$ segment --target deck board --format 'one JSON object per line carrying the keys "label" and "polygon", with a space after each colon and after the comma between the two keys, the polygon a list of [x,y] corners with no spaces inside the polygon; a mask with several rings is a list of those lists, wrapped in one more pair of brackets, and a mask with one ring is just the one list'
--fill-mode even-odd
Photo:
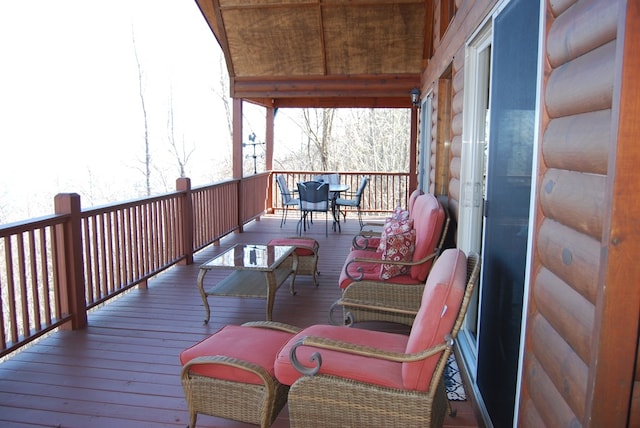
{"label": "deck board", "polygon": [[[203,324],[205,311],[196,283],[199,265],[236,243],[265,243],[274,238],[295,236],[295,221],[290,220],[281,230],[279,216],[265,216],[261,220],[247,225],[244,232],[229,235],[216,246],[211,246],[196,254],[194,265],[174,267],[150,280],[147,288],[136,288],[90,313],[88,328],[80,331],[57,331],[0,363],[0,427],[186,427],[189,419],[180,380],[179,352],[213,333],[224,325],[265,319],[267,302],[263,299],[210,296],[211,313],[210,324]],[[339,233],[331,233],[325,238],[323,221],[313,226],[305,235],[316,239],[320,242],[318,287],[313,286],[311,276],[296,277],[296,296],[290,295],[287,281],[277,292],[273,310],[273,319],[303,327],[328,321],[328,307],[339,297],[338,278],[344,259],[350,248],[351,238],[358,228],[358,222],[350,218]],[[446,427],[478,427],[478,423],[469,402],[455,402],[459,416],[446,419]],[[215,427],[242,428],[252,425],[201,415],[197,427]],[[289,427],[286,405],[272,427]],[[211,270],[207,275],[207,282],[223,278],[228,272]]]}

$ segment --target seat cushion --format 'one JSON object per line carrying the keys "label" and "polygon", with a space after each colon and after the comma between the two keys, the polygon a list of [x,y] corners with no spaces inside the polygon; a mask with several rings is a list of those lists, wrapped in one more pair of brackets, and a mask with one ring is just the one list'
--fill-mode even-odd
{"label": "seat cushion", "polygon": [[[351,250],[348,255],[343,266],[339,280],[339,286],[343,289],[347,288],[354,281],[347,276],[347,270],[354,278],[358,278],[363,275],[362,281],[381,281],[380,274],[382,263],[358,262],[349,263],[355,258],[359,258],[374,259],[381,262],[382,253],[365,250]],[[412,278],[410,273],[400,275],[396,276],[387,281],[399,284],[406,284],[411,285],[424,283],[422,281],[418,281]],[[357,270],[362,268],[362,273]]]}
{"label": "seat cushion", "polygon": [[315,254],[311,248],[316,248],[317,243],[314,239],[302,238],[277,238],[269,241],[268,244],[269,245],[295,246],[296,248],[295,253],[299,256],[310,256]]}
{"label": "seat cushion", "polygon": [[[262,367],[273,377],[274,373],[273,365],[277,353],[288,340],[292,338],[293,334],[281,331],[262,328],[227,325],[214,334],[185,350],[179,355],[182,366],[196,357],[205,356],[213,356],[217,355],[231,357],[250,362]],[[212,364],[194,365],[190,370],[200,375],[242,383],[261,384],[260,378],[254,374],[245,370],[224,365]]]}
{"label": "seat cushion", "polygon": [[[302,346],[297,349],[296,355],[301,363],[311,368],[309,358],[314,351],[320,351],[322,358],[321,373],[394,388],[402,388],[401,363],[392,362],[334,351],[324,350],[306,346]],[[278,354],[275,363],[275,370],[276,378],[283,384],[292,385],[302,374],[293,367],[290,361],[289,352],[298,339],[307,336],[315,336],[342,341],[354,344],[368,346],[395,352],[402,352],[406,349],[408,337],[404,335],[360,329],[342,326],[324,325],[314,325],[302,330],[284,346]]]}
{"label": "seat cushion", "polygon": [[[414,353],[423,351],[444,341],[447,334],[451,333],[461,305],[466,286],[466,255],[459,249],[448,249],[443,252],[436,262],[428,277],[422,297],[421,306],[412,326],[406,350],[407,353]],[[409,389],[423,391],[427,390],[440,354],[436,354],[424,360],[413,362],[403,363],[402,374],[404,388]]]}
{"label": "seat cushion", "polygon": [[[445,215],[444,210],[435,196],[431,194],[423,194],[416,198],[412,215],[416,232],[416,240],[413,261],[418,261],[433,253],[438,245],[444,224]],[[421,281],[425,281],[432,265],[432,259],[419,265],[412,266],[411,271],[411,276],[416,280]]]}

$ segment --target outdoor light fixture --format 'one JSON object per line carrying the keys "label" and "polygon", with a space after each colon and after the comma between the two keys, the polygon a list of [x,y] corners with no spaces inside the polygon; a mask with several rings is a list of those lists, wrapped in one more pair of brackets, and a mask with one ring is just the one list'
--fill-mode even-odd
{"label": "outdoor light fixture", "polygon": [[411,101],[414,107],[419,107],[420,103],[420,90],[416,87],[415,87],[410,91]]}

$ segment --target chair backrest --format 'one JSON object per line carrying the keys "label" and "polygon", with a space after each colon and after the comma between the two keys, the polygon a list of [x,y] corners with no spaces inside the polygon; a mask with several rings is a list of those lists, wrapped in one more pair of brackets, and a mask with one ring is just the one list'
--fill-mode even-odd
{"label": "chair backrest", "polygon": [[291,194],[288,189],[285,179],[284,175],[280,174],[276,176],[276,180],[278,184],[280,191],[283,203],[284,204],[286,204],[291,201],[292,197]]}
{"label": "chair backrest", "polygon": [[[426,282],[420,309],[413,323],[406,349],[406,353],[417,353],[443,343],[447,340],[447,334],[454,340],[466,314],[473,289],[477,280],[479,269],[479,256],[475,253],[470,253],[469,258],[460,250],[455,248],[445,250],[435,263]],[[404,362],[402,368],[403,386],[408,389],[423,391],[434,390],[442,375],[446,361],[451,351],[446,349],[441,352],[425,359],[412,362]]]}
{"label": "chair backrest", "polygon": [[314,181],[321,182],[323,182],[331,184],[339,184],[340,182],[340,177],[338,173],[332,173],[328,174],[322,174],[318,176],[314,177]]}
{"label": "chair backrest", "polygon": [[[414,221],[414,228],[416,232],[415,250],[413,256],[413,261],[418,261],[433,253],[438,248],[440,239],[442,235],[445,222],[446,213],[442,205],[434,195],[427,193],[417,197],[411,215]],[[427,277],[434,261],[426,261],[428,262],[417,265],[411,267],[411,277],[416,280],[424,281]]]}
{"label": "chair backrest", "polygon": [[410,216],[412,212],[414,207],[415,202],[418,196],[419,196],[425,193],[420,189],[416,189],[410,194],[408,202],[407,209],[409,213]]}
{"label": "chair backrest", "polygon": [[309,182],[301,182],[297,183],[299,193],[300,205],[300,209],[303,211],[316,211],[325,212],[329,210],[329,184],[325,182],[307,181]]}
{"label": "chair backrest", "polygon": [[369,179],[368,177],[363,177],[359,185],[355,195],[356,203],[358,205],[359,205],[362,197],[362,195],[368,183]]}

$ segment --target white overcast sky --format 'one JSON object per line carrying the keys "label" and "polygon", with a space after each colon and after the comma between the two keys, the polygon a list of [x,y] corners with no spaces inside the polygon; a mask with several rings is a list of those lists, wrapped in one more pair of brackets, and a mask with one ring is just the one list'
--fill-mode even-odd
{"label": "white overcast sky", "polygon": [[[212,163],[221,154],[221,125],[226,132],[221,100],[213,91],[220,86],[220,47],[193,0],[36,0],[30,1],[0,0],[0,223],[16,220],[7,211],[21,211],[17,219],[52,213],[52,195],[62,192],[80,192],[78,180],[100,179],[112,182],[114,187],[131,180],[132,173],[137,179],[144,148],[144,131],[132,32],[135,36],[135,45],[144,74],[145,97],[150,125],[150,137],[155,144],[166,144],[169,93],[173,98],[174,118],[177,130],[175,137],[197,146],[197,159],[191,161],[189,175],[196,181],[207,181]],[[44,197],[44,208],[34,202]]]}

